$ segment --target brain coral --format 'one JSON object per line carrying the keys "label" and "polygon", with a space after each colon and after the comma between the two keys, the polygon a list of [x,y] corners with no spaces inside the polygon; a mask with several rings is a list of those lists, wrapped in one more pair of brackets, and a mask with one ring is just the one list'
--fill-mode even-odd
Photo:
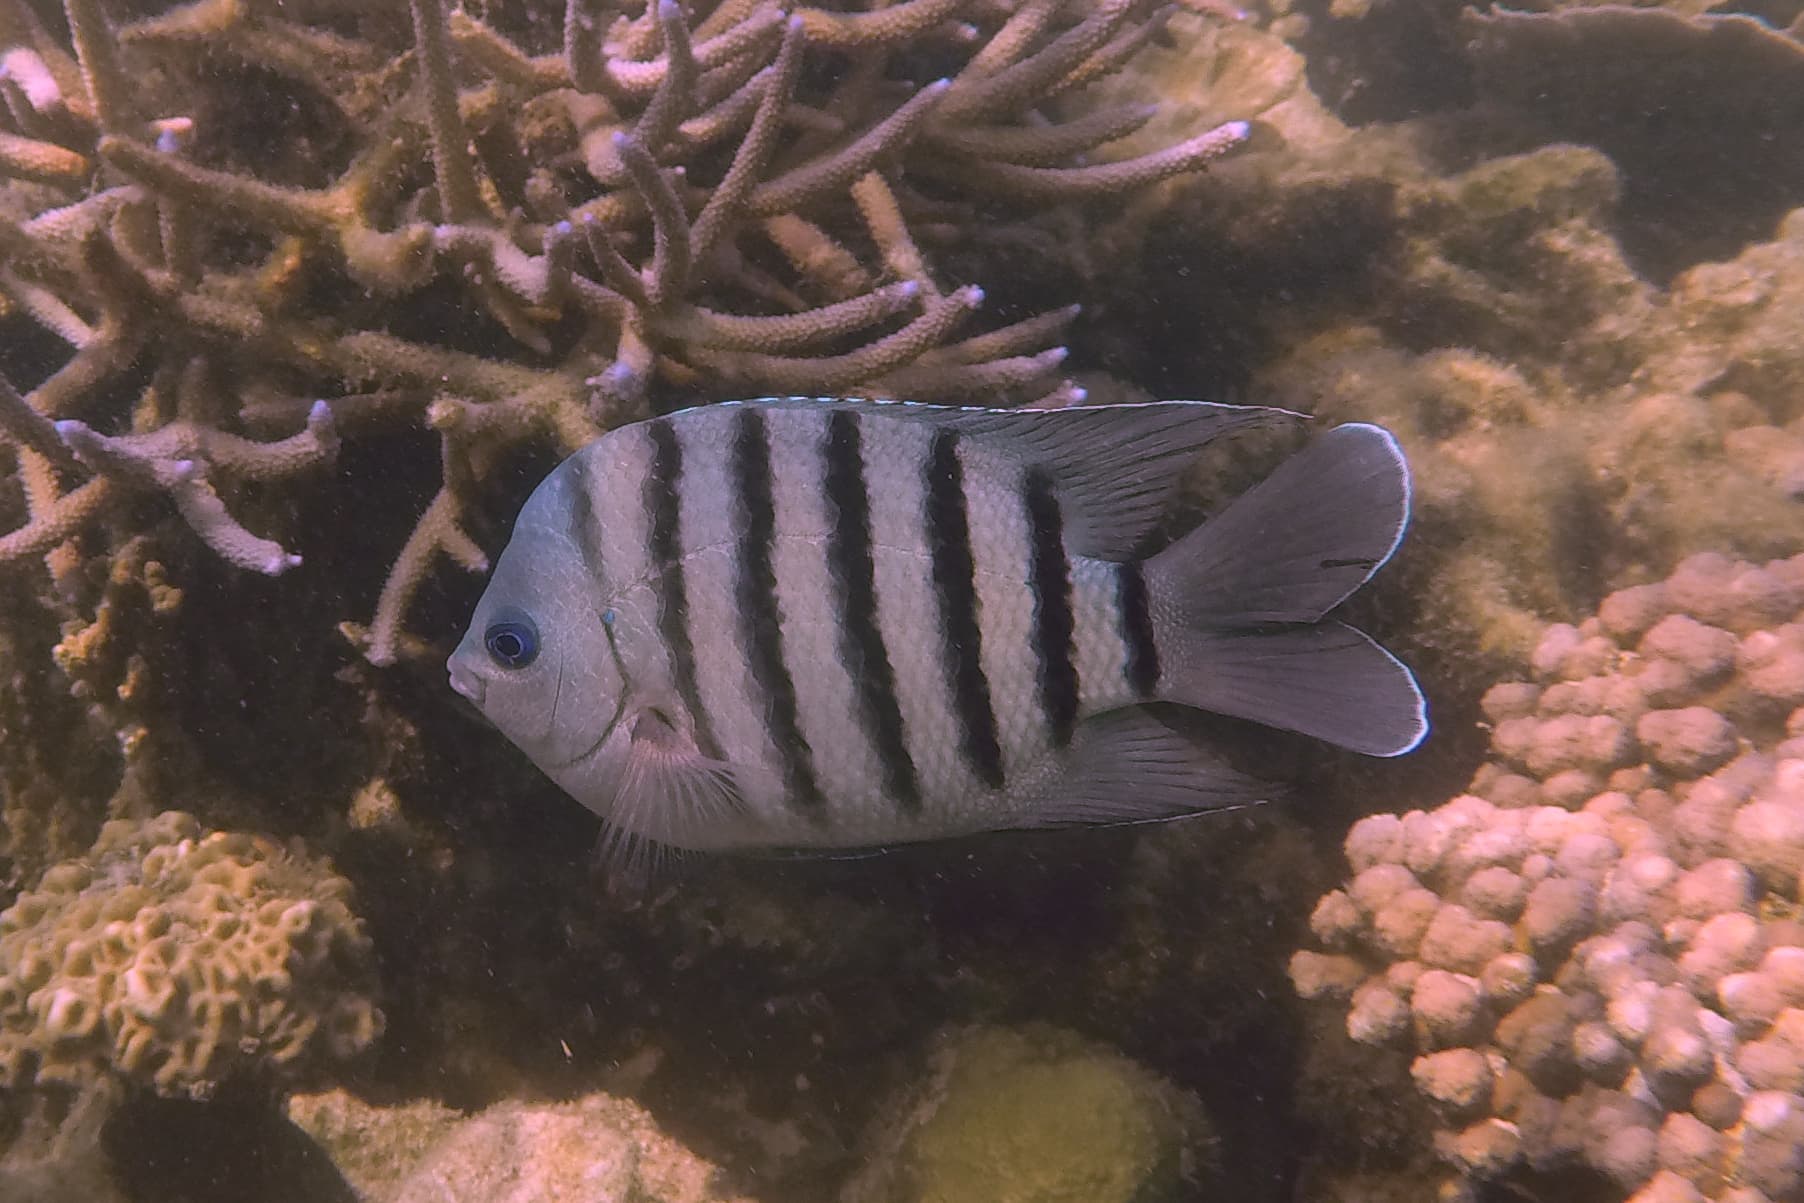
{"label": "brain coral", "polygon": [[1371,816],[1354,825],[1345,845],[1355,878],[1320,901],[1311,923],[1326,951],[1297,952],[1290,973],[1304,996],[1346,1000],[1351,1037],[1413,1054],[1412,1077],[1439,1117],[1435,1145],[1457,1172],[1452,1194],[1524,1164],[1540,1170],[1581,1163],[1614,1179],[1636,1203],[1804,1199],[1804,671],[1804,556],[1758,566],[1705,554],[1683,562],[1668,581],[1617,591],[1584,624],[1549,627],[1534,656],[1534,682],[1497,685],[1484,698],[1494,753],[1465,794],[1430,812]]}
{"label": "brain coral", "polygon": [[0,1085],[79,1084],[109,1073],[165,1095],[204,1096],[223,1078],[258,1067],[294,1078],[320,1060],[349,1058],[373,1043],[384,1023],[375,1003],[371,944],[347,904],[351,886],[321,862],[307,859],[256,836],[204,831],[190,815],[170,811],[150,820],[107,822],[87,857],[58,864],[0,916]]}

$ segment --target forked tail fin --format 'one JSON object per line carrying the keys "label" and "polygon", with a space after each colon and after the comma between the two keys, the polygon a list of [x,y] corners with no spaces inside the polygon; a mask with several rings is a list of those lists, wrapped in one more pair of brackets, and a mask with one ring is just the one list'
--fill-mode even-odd
{"label": "forked tail fin", "polygon": [[1409,521],[1410,485],[1407,463],[1393,436],[1375,425],[1350,423],[1327,432],[1208,522],[1148,562],[1146,576],[1160,655],[1159,695],[1166,700],[1301,733],[1369,755],[1397,756],[1416,748],[1428,732],[1425,701],[1409,669],[1365,634],[1325,616],[1366,582],[1397,549]]}

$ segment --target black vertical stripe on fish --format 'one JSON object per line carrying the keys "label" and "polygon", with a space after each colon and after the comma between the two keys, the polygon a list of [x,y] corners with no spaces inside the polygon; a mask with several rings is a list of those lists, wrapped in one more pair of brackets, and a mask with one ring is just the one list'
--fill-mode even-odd
{"label": "black vertical stripe on fish", "polygon": [[1119,565],[1117,569],[1120,634],[1125,650],[1124,674],[1130,687],[1143,699],[1155,696],[1160,676],[1160,666],[1144,573],[1138,561]]}
{"label": "black vertical stripe on fish", "polygon": [[700,702],[694,646],[690,635],[686,580],[682,556],[680,528],[682,451],[679,435],[668,418],[649,420],[645,428],[653,449],[653,461],[643,489],[643,500],[648,516],[650,553],[657,572],[661,599],[658,618],[660,635],[669,652],[674,680],[681,701],[691,717],[698,747],[707,758],[718,759],[721,753],[709,719]]}
{"label": "black vertical stripe on fish", "polygon": [[577,548],[583,564],[587,565],[596,579],[605,579],[605,571],[599,538],[599,529],[594,511],[592,489],[592,464],[590,458],[584,457],[573,461],[569,477],[571,538]]}
{"label": "black vertical stripe on fish", "polygon": [[825,497],[832,511],[828,550],[830,572],[838,591],[839,642],[842,664],[859,689],[860,721],[880,759],[886,794],[908,812],[919,812],[922,801],[917,770],[906,743],[895,674],[879,624],[868,483],[865,477],[859,419],[854,413],[842,410],[829,413],[823,453]]}
{"label": "black vertical stripe on fish", "polygon": [[775,505],[765,416],[761,410],[747,406],[737,413],[731,448],[731,473],[742,511],[743,525],[738,545],[736,597],[743,643],[758,692],[765,700],[765,728],[782,761],[784,776],[792,802],[805,810],[818,813],[825,802],[813,767],[813,753],[801,732],[795,684],[785,660],[774,564],[776,538]]}
{"label": "black vertical stripe on fish", "polygon": [[934,584],[940,606],[943,656],[962,732],[963,753],[978,778],[994,790],[1004,785],[1004,767],[989,684],[983,667],[974,560],[962,466],[957,453],[958,438],[952,431],[940,430],[933,434],[926,470],[925,522]]}
{"label": "black vertical stripe on fish", "polygon": [[1075,658],[1075,623],[1070,566],[1064,544],[1063,517],[1052,479],[1043,469],[1030,468],[1024,476],[1024,497],[1031,538],[1031,583],[1034,601],[1034,632],[1041,703],[1055,747],[1069,745],[1076,723],[1079,699],[1079,681]]}

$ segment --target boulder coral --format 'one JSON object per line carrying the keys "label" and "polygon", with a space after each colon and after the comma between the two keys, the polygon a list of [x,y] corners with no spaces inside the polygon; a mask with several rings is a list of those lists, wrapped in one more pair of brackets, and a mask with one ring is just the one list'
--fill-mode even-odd
{"label": "boulder coral", "polygon": [[850,1203],[1157,1203],[1184,1198],[1210,1160],[1210,1142],[1200,1104],[1136,1063],[1061,1029],[1032,1025],[1024,1029],[978,1028],[948,1032],[938,1041],[926,1079],[900,1098],[879,1127],[872,1154],[843,1196]]}
{"label": "boulder coral", "polygon": [[1290,975],[1302,995],[1345,1004],[1350,1037],[1413,1057],[1412,1080],[1438,1116],[1434,1144],[1453,1171],[1455,1192],[1516,1169],[1582,1164],[1615,1180],[1636,1203],[1707,1199],[1747,1203],[1796,1199],[1804,1189],[1804,597],[1804,556],[1759,565],[1700,554],[1662,582],[1614,592],[1583,624],[1548,627],[1533,655],[1534,680],[1496,685],[1484,698],[1493,754],[1463,794],[1435,810],[1368,816],[1346,838],[1352,881],[1322,898],[1311,921],[1321,949],[1295,953]]}
{"label": "boulder coral", "polygon": [[169,811],[149,821],[109,821],[88,856],[56,865],[0,915],[0,1084],[86,1086],[108,1076],[165,1096],[204,1097],[229,1076],[258,1073],[295,1081],[326,1063],[350,1059],[373,1045],[384,1025],[376,1005],[372,947],[350,905],[350,884],[324,864],[255,836],[204,830],[189,814]]}

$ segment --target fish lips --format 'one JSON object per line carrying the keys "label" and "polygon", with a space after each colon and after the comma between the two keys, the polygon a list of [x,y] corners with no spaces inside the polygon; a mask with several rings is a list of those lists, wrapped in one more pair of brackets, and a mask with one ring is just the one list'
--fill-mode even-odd
{"label": "fish lips", "polygon": [[481,676],[471,671],[455,657],[447,664],[450,688],[480,709],[483,704],[486,691],[486,682]]}

